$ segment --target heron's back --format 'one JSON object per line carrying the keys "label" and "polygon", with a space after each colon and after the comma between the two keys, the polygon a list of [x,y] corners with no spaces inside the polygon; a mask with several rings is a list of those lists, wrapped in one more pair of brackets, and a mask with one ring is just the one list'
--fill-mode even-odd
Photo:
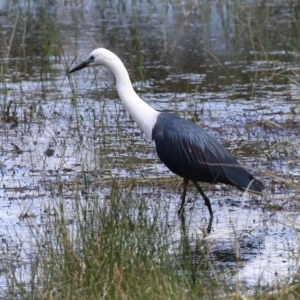
{"label": "heron's back", "polygon": [[216,139],[199,126],[180,117],[169,113],[160,113],[152,132],[152,138],[155,142],[157,154],[162,161],[171,171],[180,176],[191,180],[212,183],[218,182],[233,185],[240,189],[256,193],[260,193],[264,188],[263,184],[257,180],[242,166],[236,160]]}

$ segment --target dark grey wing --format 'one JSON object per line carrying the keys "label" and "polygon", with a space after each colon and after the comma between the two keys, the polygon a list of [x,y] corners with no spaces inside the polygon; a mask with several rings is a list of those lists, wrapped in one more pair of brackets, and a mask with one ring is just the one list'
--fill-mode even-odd
{"label": "dark grey wing", "polygon": [[197,125],[175,115],[166,113],[161,113],[158,117],[156,124],[153,129],[152,137],[155,143],[156,151],[159,157],[162,161],[171,171],[180,176],[192,180],[213,183],[219,182],[233,185],[243,190],[248,189],[254,192],[261,192],[264,186],[258,181],[245,169],[235,159],[215,138],[210,135],[203,129]]}

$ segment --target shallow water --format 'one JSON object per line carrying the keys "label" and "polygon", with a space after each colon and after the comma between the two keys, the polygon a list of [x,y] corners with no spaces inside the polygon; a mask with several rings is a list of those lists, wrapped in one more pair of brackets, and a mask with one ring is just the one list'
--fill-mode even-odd
{"label": "shallow water", "polygon": [[[1,86],[1,100],[2,120],[0,127],[1,147],[1,188],[0,233],[3,253],[20,256],[27,261],[34,251],[26,219],[33,219],[37,226],[52,226],[45,223],[45,215],[51,214],[54,194],[59,194],[72,209],[74,200],[77,196],[76,187],[84,176],[101,188],[101,194],[104,200],[110,189],[112,176],[119,181],[146,178],[158,184],[153,188],[143,182],[134,190],[151,207],[158,205],[169,210],[167,214],[162,210],[161,219],[170,224],[170,233],[179,241],[180,227],[176,214],[180,201],[180,180],[159,162],[150,143],[145,140],[137,126],[128,116],[118,98],[113,77],[106,68],[83,70],[68,77],[66,72],[72,64],[82,61],[96,45],[107,47],[121,57],[129,71],[136,92],[155,109],[177,113],[205,128],[228,148],[237,158],[263,181],[267,187],[265,199],[243,194],[234,188],[218,185],[204,189],[211,201],[215,216],[211,234],[205,238],[211,249],[211,258],[218,273],[228,267],[234,270],[237,281],[252,287],[259,284],[265,287],[284,281],[289,281],[298,269],[298,238],[299,214],[298,191],[292,187],[299,182],[299,102],[297,34],[292,16],[298,8],[291,5],[277,6],[275,1],[267,6],[257,7],[250,1],[243,4],[237,12],[229,0],[228,7],[217,1],[212,4],[195,5],[141,1],[135,4],[128,1],[124,7],[116,0],[99,4],[89,1],[83,11],[69,4],[60,8],[58,2],[51,6],[42,3],[35,5],[26,19],[26,9],[19,11],[11,3],[1,2],[6,11],[1,17],[7,41],[11,37],[17,15],[20,19],[10,52],[2,45],[2,56],[4,64]],[[191,247],[197,244],[208,221],[208,213],[202,199],[191,188],[188,193],[187,217]],[[27,36],[22,47],[17,42],[17,37],[22,37],[24,23],[37,30],[37,34]],[[294,30],[287,32],[284,28],[272,28],[279,18]],[[53,23],[61,38],[51,37]],[[43,40],[46,36],[49,40],[49,49],[45,49]],[[239,21],[229,17],[232,13],[239,13]],[[26,273],[24,265],[20,264],[17,268]],[[171,183],[166,184],[163,179],[172,177]],[[267,14],[267,18],[261,18],[261,11]],[[26,245],[24,253],[20,244]],[[268,42],[260,47],[268,36]]]}

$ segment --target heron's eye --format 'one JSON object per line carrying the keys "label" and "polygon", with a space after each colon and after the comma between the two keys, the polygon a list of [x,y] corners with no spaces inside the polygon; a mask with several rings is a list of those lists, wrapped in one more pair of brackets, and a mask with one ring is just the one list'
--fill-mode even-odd
{"label": "heron's eye", "polygon": [[94,56],[91,56],[90,59],[93,60],[94,60]]}

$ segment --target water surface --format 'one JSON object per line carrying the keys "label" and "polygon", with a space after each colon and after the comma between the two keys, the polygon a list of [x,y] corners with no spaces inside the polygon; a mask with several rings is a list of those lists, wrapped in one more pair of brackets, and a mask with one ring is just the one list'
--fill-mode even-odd
{"label": "water surface", "polygon": [[[195,122],[207,130],[225,146],[266,185],[266,197],[262,198],[244,194],[234,188],[221,185],[204,187],[211,201],[215,216],[211,234],[206,238],[211,250],[211,259],[217,271],[233,269],[237,282],[251,286],[268,286],[280,281],[289,281],[297,271],[299,211],[297,185],[299,181],[299,144],[298,21],[299,7],[292,3],[279,4],[275,1],[259,4],[248,0],[236,8],[233,1],[217,1],[197,4],[157,1],[87,1],[83,10],[77,3],[41,2],[13,4],[2,0],[0,20],[4,37],[1,46],[2,67],[1,86],[1,192],[0,235],[2,239],[2,252],[8,255],[18,255],[26,262],[35,250],[28,229],[28,218],[38,226],[51,227],[44,216],[51,214],[55,195],[60,195],[70,207],[70,216],[78,195],[76,187],[88,178],[104,202],[109,193],[112,179],[129,184],[140,182],[134,189],[136,196],[146,202],[149,207],[162,206],[161,221],[170,223],[170,234],[179,242],[181,232],[176,213],[180,202],[180,179],[173,175],[157,158],[152,147],[120,103],[112,74],[105,68],[83,70],[69,76],[67,70],[87,57],[91,50],[99,46],[107,48],[119,55],[129,72],[134,88],[144,100],[157,110],[173,112]],[[187,218],[191,247],[196,246],[208,221],[208,212],[200,196],[191,188],[188,192]],[[24,273],[26,263],[16,266]],[[26,251],[20,250],[25,245]]]}

